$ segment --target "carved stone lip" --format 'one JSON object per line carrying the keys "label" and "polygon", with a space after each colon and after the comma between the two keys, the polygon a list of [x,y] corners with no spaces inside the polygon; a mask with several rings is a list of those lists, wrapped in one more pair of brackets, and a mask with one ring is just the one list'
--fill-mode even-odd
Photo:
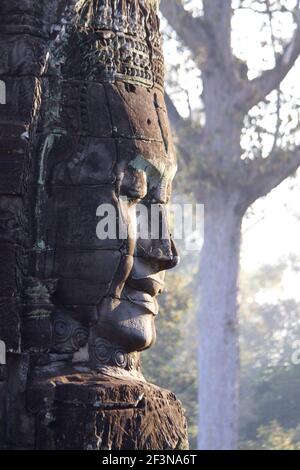
{"label": "carved stone lip", "polygon": [[134,304],[140,306],[151,314],[157,316],[159,308],[158,303],[156,297],[151,295],[148,293],[144,291],[130,289],[130,291],[126,290],[125,297],[126,295],[127,301],[128,300]]}
{"label": "carved stone lip", "polygon": [[165,283],[161,276],[161,272],[153,275],[145,276],[131,275],[130,279],[127,282],[126,286],[130,289],[144,292],[154,297],[162,293],[164,289]]}

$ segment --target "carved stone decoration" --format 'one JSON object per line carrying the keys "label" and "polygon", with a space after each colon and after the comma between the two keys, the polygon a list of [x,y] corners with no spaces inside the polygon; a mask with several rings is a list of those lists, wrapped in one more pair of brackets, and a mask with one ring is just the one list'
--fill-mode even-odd
{"label": "carved stone decoration", "polygon": [[[169,234],[166,208],[177,167],[164,99],[164,70],[157,0],[2,0],[0,4],[0,80],[1,84],[0,121],[0,340],[6,347],[6,361],[0,365],[0,449],[187,449],[187,431],[183,410],[174,395],[146,382],[142,373],[140,352],[152,346],[156,338],[155,319],[158,313],[157,296],[163,291],[165,271],[177,265],[179,257],[174,242]],[[131,235],[136,227],[136,211],[140,201],[149,209],[154,206],[160,213],[159,237],[151,237],[155,227],[150,219],[147,236],[137,238]],[[102,239],[98,234],[99,206],[106,204],[115,211],[116,237]]]}

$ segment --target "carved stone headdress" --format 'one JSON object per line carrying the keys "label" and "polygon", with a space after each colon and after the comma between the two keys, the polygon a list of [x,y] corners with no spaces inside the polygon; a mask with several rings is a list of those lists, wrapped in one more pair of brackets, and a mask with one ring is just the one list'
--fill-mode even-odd
{"label": "carved stone headdress", "polygon": [[[86,49],[85,56],[90,55],[90,73],[103,80],[112,80],[116,79],[151,87],[155,85],[163,87],[164,77],[164,65],[162,52],[161,37],[159,31],[158,0],[133,0],[129,1],[119,0],[79,0],[76,4],[76,28],[78,32],[83,33],[83,38],[80,46]],[[88,38],[91,34],[98,39],[96,44],[92,46]]]}

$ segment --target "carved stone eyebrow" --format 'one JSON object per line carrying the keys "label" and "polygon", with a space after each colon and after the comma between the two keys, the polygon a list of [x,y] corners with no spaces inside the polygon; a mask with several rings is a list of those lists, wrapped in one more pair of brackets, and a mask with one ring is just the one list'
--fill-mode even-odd
{"label": "carved stone eyebrow", "polygon": [[177,165],[175,164],[171,165],[167,165],[162,159],[157,159],[156,162],[151,162],[141,155],[137,155],[129,164],[129,166],[136,170],[143,171],[146,173],[149,180],[156,184],[160,179],[173,180],[174,177],[177,171]]}

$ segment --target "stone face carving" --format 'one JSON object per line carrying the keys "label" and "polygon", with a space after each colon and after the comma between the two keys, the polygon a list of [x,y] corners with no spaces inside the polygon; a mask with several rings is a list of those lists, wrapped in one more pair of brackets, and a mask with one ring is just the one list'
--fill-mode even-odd
{"label": "stone face carving", "polygon": [[[57,435],[63,435],[62,426],[53,434],[52,418],[57,423],[61,417],[52,415],[54,403],[66,403],[59,384],[65,382],[65,392],[70,387],[72,397],[79,393],[79,401],[85,402],[74,376],[80,374],[80,382],[97,395],[95,387],[106,376],[142,381],[139,352],[151,346],[155,340],[155,318],[158,312],[157,296],[163,289],[165,271],[177,265],[178,255],[171,237],[121,237],[117,229],[115,239],[100,239],[97,235],[97,224],[102,221],[96,209],[102,204],[110,205],[117,212],[116,229],[121,225],[131,233],[136,223],[135,212],[141,200],[146,207],[155,206],[160,212],[160,231],[168,232],[165,206],[170,196],[176,164],[163,93],[163,61],[156,0],[24,0],[21,7],[17,0],[4,1],[0,4],[0,80],[6,84],[6,103],[0,106],[0,325],[0,340],[5,342],[9,357],[7,366],[0,366],[0,413],[23,414],[22,429],[12,417],[12,426],[0,436],[0,444],[29,448],[63,448]],[[1,404],[2,376],[9,383],[18,382],[5,410]],[[185,423],[178,404],[174,402],[174,413],[181,416],[181,430],[171,446],[185,445]],[[169,396],[163,395],[166,407],[173,407]],[[79,447],[90,448],[82,435]],[[165,437],[156,439],[156,445],[163,445]],[[151,385],[147,389],[151,403]],[[91,432],[87,423],[86,436]],[[23,395],[27,389],[27,402]]]}

